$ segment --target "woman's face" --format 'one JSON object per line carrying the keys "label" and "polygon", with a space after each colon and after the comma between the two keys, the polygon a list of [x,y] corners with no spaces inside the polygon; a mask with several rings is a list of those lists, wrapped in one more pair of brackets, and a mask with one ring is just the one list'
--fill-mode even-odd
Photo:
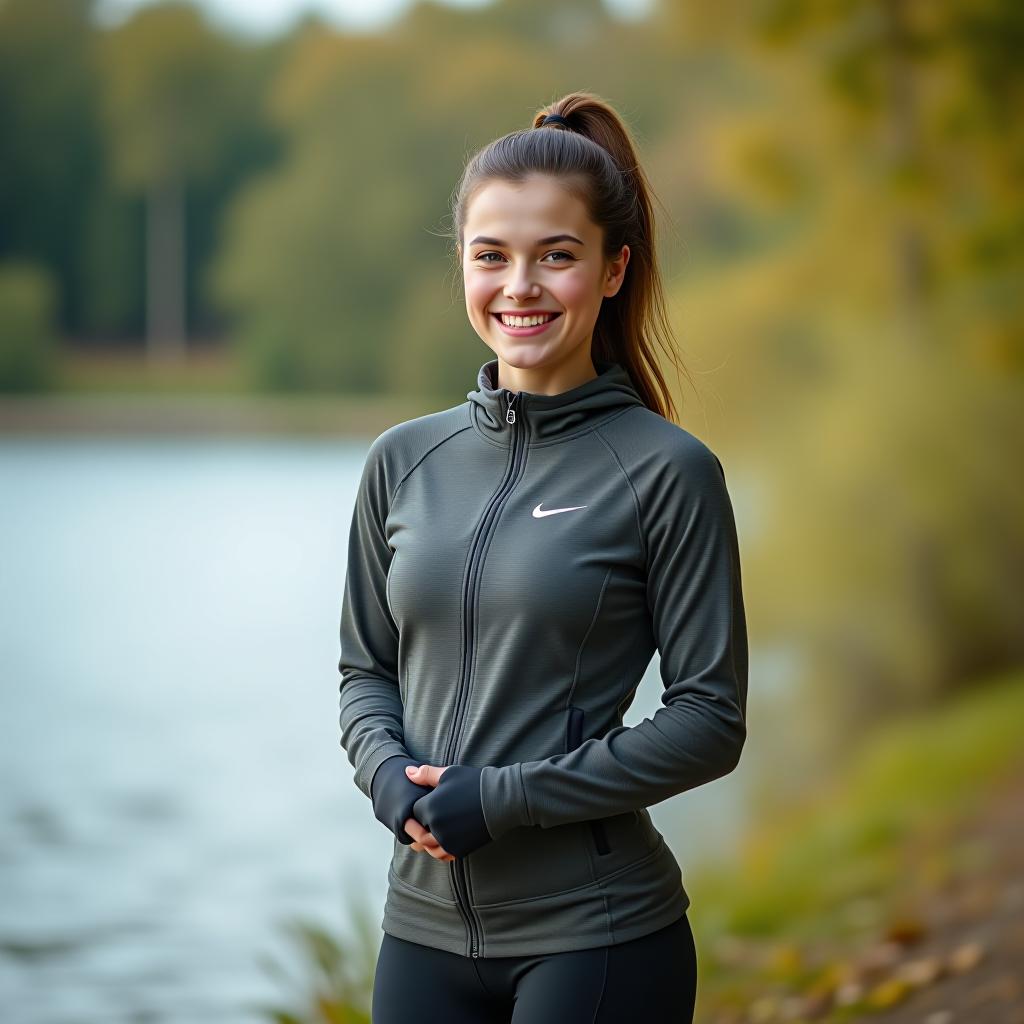
{"label": "woman's face", "polygon": [[[486,183],[468,203],[461,256],[467,312],[474,330],[499,358],[499,362],[523,371],[590,367],[585,376],[593,376],[590,352],[592,333],[604,298],[615,295],[621,286],[629,256],[628,245],[611,261],[603,256],[603,231],[591,221],[581,200],[570,194],[550,175],[533,175],[520,185],[500,180]],[[540,313],[556,314],[546,325],[520,327],[503,325],[499,313],[526,315]]]}

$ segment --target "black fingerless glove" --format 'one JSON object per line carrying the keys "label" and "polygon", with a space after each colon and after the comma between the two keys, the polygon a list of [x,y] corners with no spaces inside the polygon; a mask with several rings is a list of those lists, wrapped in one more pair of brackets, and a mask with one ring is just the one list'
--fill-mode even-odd
{"label": "black fingerless glove", "polygon": [[437,785],[414,802],[411,815],[428,830],[446,851],[458,857],[466,856],[492,840],[484,817],[480,792],[480,768],[463,765],[448,766],[441,775]]}
{"label": "black fingerless glove", "polygon": [[411,817],[417,817],[413,811],[414,802],[433,791],[432,787],[419,785],[409,779],[405,771],[406,765],[418,766],[420,762],[401,755],[393,755],[382,762],[375,771],[371,783],[371,794],[374,814],[377,820],[389,828],[403,845],[409,845],[415,840],[404,830],[404,822]]}

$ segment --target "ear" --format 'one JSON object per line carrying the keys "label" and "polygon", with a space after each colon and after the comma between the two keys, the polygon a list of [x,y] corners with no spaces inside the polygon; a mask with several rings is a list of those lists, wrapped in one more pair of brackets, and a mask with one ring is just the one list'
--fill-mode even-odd
{"label": "ear", "polygon": [[626,269],[630,256],[630,250],[628,245],[623,245],[619,254],[607,260],[603,285],[603,296],[611,297],[617,294],[623,283]]}

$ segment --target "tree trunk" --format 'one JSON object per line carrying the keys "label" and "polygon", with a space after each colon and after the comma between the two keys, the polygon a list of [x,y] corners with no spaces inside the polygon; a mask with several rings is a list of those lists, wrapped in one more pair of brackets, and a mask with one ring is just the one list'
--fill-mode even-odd
{"label": "tree trunk", "polygon": [[146,286],[147,357],[150,361],[173,362],[181,361],[186,354],[185,293],[185,249],[184,190],[180,176],[176,175],[152,182],[147,193]]}

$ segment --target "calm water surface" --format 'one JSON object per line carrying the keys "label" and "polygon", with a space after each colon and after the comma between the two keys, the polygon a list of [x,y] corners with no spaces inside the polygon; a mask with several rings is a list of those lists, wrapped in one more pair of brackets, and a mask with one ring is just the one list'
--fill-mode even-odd
{"label": "calm water surface", "polygon": [[[293,954],[281,923],[299,916],[342,937],[354,937],[353,905],[364,907],[378,942],[392,840],[352,781],[352,770],[339,744],[337,697],[338,622],[351,508],[367,443],[336,439],[123,439],[0,438],[0,722],[0,999],[4,1020],[26,1024],[77,1022],[257,1022],[259,1001],[289,1001],[285,989],[261,966],[265,955],[286,963]],[[744,781],[760,754],[751,739],[740,772],[651,809],[685,868],[736,841],[744,816]],[[660,706],[656,656],[625,721],[632,725]],[[729,477],[743,536],[741,488]],[[757,658],[752,660],[751,709],[756,703]]]}

